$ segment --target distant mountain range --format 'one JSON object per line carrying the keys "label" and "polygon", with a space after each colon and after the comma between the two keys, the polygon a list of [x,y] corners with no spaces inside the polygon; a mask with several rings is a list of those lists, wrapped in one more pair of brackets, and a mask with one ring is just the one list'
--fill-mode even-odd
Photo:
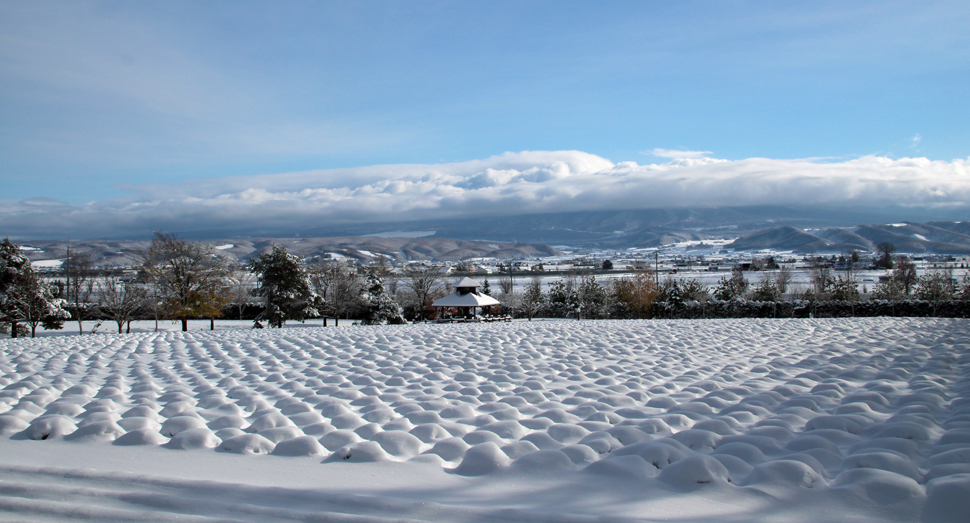
{"label": "distant mountain range", "polygon": [[936,212],[898,208],[845,208],[765,206],[680,208],[545,213],[385,223],[367,223],[319,226],[293,231],[301,237],[356,236],[385,233],[405,235],[412,231],[435,238],[451,238],[535,243],[582,248],[624,249],[634,247],[652,247],[680,241],[741,237],[767,229],[787,226],[803,229],[835,228],[868,223],[890,223],[905,219],[911,221],[956,220],[970,219],[970,209],[952,209]]}
{"label": "distant mountain range", "polygon": [[[215,246],[218,252],[227,258],[241,262],[271,251],[274,245],[284,245],[291,254],[306,258],[347,258],[367,263],[381,256],[397,261],[421,261],[428,260],[451,261],[480,257],[488,257],[500,259],[515,259],[551,256],[562,254],[558,250],[547,245],[524,243],[512,243],[431,238],[379,237],[326,237],[322,238],[279,238],[202,240]],[[138,264],[140,255],[150,244],[148,240],[136,241],[74,241],[69,244],[74,253],[89,254],[96,265],[111,266],[132,266]],[[25,252],[32,261],[65,259],[68,242],[63,241],[22,242]]]}
{"label": "distant mountain range", "polygon": [[752,251],[767,249],[781,251],[793,251],[797,253],[865,251],[875,251],[878,244],[885,242],[892,243],[899,253],[966,254],[970,253],[970,222],[931,222],[926,224],[910,223],[871,225],[843,228],[811,229],[805,230],[787,226],[766,229],[738,239],[727,247],[737,250]]}
{"label": "distant mountain range", "polygon": [[[763,207],[687,208],[568,212],[400,222],[318,225],[272,234],[264,230],[247,235],[229,236],[213,231],[211,235],[189,234],[184,237],[220,246],[225,255],[241,261],[268,251],[275,244],[285,245],[289,251],[302,257],[341,256],[364,261],[380,255],[396,260],[457,260],[478,257],[505,259],[528,258],[556,255],[564,248],[593,249],[620,249],[654,247],[682,241],[739,238],[729,247],[749,251],[766,249],[804,253],[818,252],[873,251],[880,242],[892,242],[900,253],[970,254],[970,209],[950,209],[934,213],[897,208],[860,209]],[[148,246],[148,239],[75,241],[71,244],[78,252],[89,252],[101,263],[120,266],[134,264],[138,252]],[[32,260],[63,259],[66,241],[20,241],[38,250],[29,251]],[[907,223],[895,223],[900,215],[908,218]],[[938,216],[954,217],[946,222]]]}

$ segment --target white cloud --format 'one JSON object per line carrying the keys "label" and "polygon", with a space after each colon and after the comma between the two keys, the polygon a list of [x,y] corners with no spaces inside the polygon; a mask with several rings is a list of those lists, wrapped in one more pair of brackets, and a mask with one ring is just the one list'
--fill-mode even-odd
{"label": "white cloud", "polygon": [[911,148],[918,152],[923,150],[921,147],[922,137],[920,133],[915,133],[911,139]]}
{"label": "white cloud", "polygon": [[648,154],[657,157],[675,159],[694,159],[703,158],[711,154],[711,151],[701,151],[679,150],[657,148],[653,148]]}
{"label": "white cloud", "polygon": [[199,180],[172,185],[131,186],[132,196],[122,200],[107,200],[76,207],[64,204],[37,205],[36,201],[0,202],[0,234],[49,237],[63,232],[77,238],[155,229],[193,231],[206,230],[240,234],[259,229],[305,229],[315,224],[393,221],[568,211],[635,209],[692,206],[798,205],[940,207],[970,204],[970,160],[934,161],[923,158],[892,159],[873,155],[841,162],[756,158],[734,161],[709,158],[678,158],[666,163],[639,165],[633,162],[613,163],[601,157],[580,151],[527,151],[460,163],[429,165],[392,165]]}

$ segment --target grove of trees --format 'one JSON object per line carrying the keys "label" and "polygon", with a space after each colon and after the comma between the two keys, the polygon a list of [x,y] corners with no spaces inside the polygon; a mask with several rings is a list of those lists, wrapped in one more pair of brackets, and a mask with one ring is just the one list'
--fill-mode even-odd
{"label": "grove of trees", "polygon": [[[358,267],[340,260],[323,260],[308,264],[278,245],[241,267],[208,245],[187,241],[172,234],[157,233],[135,268],[128,270],[96,268],[90,256],[69,250],[59,278],[39,275],[20,248],[5,238],[0,244],[0,330],[13,336],[36,335],[37,326],[57,330],[68,320],[77,321],[79,333],[84,333],[84,322],[97,322],[88,332],[96,332],[103,321],[112,322],[122,334],[136,318],[175,321],[186,331],[189,319],[208,319],[213,329],[215,318],[226,316],[265,322],[269,327],[282,328],[286,322],[314,318],[355,320],[367,324],[394,324],[433,318],[432,302],[451,291],[443,264],[411,264],[394,274],[386,259],[377,259],[369,267]],[[496,289],[485,288],[503,303],[484,313],[526,318],[549,317],[582,319],[631,318],[805,317],[890,315],[899,316],[970,316],[970,278],[954,279],[952,267],[931,267],[919,274],[913,261],[895,253],[894,245],[880,245],[874,262],[886,272],[870,289],[859,284],[857,253],[848,253],[833,267],[833,260],[813,259],[807,283],[792,284],[792,271],[768,259],[752,265],[754,272],[731,271],[710,288],[693,278],[659,277],[647,267],[624,276],[598,279],[594,274],[569,274],[544,284],[545,273],[534,270],[525,285],[516,287],[511,264],[500,267]]]}

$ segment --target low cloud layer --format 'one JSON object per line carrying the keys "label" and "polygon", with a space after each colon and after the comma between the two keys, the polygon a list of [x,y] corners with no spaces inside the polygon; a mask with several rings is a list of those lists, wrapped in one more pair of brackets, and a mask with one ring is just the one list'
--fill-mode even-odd
{"label": "low cloud layer", "polygon": [[152,230],[219,233],[232,236],[258,230],[294,231],[353,222],[384,222],[566,211],[760,205],[897,206],[927,209],[970,205],[970,159],[945,162],[918,158],[891,159],[874,155],[846,161],[790,160],[755,158],[733,161],[707,157],[702,152],[657,150],[673,158],[667,163],[641,165],[631,162],[614,163],[598,156],[578,151],[535,151],[508,153],[481,160],[439,165],[388,165],[255,176],[205,179],[180,183],[128,186],[131,196],[76,206],[44,198],[16,201],[0,201],[0,235],[22,238],[145,236]]}

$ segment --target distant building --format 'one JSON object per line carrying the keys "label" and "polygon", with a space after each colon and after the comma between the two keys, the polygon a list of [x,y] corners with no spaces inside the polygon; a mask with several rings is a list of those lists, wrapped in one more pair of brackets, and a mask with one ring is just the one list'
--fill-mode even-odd
{"label": "distant building", "polygon": [[479,308],[500,305],[499,301],[487,295],[479,293],[477,289],[482,285],[468,277],[464,277],[454,285],[454,292],[437,300],[431,305],[439,311],[438,317],[441,318],[443,310],[451,308],[458,309],[459,313],[459,317],[470,318],[476,317]]}

